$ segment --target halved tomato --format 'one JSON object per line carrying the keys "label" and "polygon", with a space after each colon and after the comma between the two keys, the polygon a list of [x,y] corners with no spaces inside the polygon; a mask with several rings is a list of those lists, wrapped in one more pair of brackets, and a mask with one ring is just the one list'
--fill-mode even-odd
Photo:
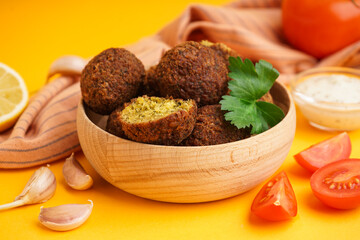
{"label": "halved tomato", "polygon": [[283,170],[264,185],[256,196],[253,202],[251,207],[251,211],[256,215],[264,219],[274,221],[278,221],[290,219],[292,217],[296,216],[297,212],[297,203],[294,191],[288,178],[285,172]]}
{"label": "halved tomato", "polygon": [[303,167],[307,169],[312,172],[314,172],[318,169],[328,164],[342,159],[348,159],[351,153],[351,143],[348,133],[344,132],[336,136],[325,140],[321,142],[311,146],[299,153],[294,156],[295,160]]}
{"label": "halved tomato", "polygon": [[354,208],[360,205],[360,159],[347,159],[331,163],[321,168],[315,172],[312,176],[310,180],[312,190],[315,196],[321,201],[325,204],[332,207],[340,209],[349,209]]}

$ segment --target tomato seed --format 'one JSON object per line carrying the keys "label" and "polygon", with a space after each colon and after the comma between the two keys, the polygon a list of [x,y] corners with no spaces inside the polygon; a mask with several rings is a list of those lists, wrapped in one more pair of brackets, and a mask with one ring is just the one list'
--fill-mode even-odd
{"label": "tomato seed", "polygon": [[268,194],[267,196],[263,198],[258,202],[261,203],[262,203],[268,200],[269,198]]}
{"label": "tomato seed", "polygon": [[325,177],[324,182],[332,182],[332,178],[326,178]]}
{"label": "tomato seed", "polygon": [[336,186],[333,182],[329,187],[329,189],[335,189]]}

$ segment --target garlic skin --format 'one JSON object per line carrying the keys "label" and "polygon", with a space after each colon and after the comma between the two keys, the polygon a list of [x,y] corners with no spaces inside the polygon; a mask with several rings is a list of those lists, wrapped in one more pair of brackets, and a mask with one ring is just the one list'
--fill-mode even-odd
{"label": "garlic skin", "polygon": [[35,171],[27,183],[25,187],[20,195],[16,197],[14,202],[2,205],[0,205],[0,210],[8,209],[20,206],[31,204],[42,203],[47,201],[55,194],[56,186],[56,180],[55,176],[51,170],[47,167],[41,167]]}
{"label": "garlic skin", "polygon": [[67,184],[74,189],[79,190],[85,190],[89,188],[93,185],[93,180],[91,176],[86,173],[84,169],[76,159],[74,156],[74,152],[70,157],[66,159],[64,164],[63,167],[63,175]]}
{"label": "garlic skin", "polygon": [[66,204],[48,208],[41,207],[39,216],[39,220],[41,224],[50,229],[57,231],[67,231],[72,230],[78,227],[84,223],[89,217],[92,211],[93,207],[93,201],[89,200],[90,204]]}

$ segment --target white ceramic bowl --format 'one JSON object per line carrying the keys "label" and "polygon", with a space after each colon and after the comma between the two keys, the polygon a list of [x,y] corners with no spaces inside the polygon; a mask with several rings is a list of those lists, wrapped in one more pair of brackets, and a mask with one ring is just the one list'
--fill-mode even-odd
{"label": "white ceramic bowl", "polygon": [[107,117],[102,116],[92,113],[81,101],[78,108],[77,119],[78,135],[82,149],[87,159],[101,176],[115,186],[127,192],[146,198],[160,201],[186,203],[213,201],[230,197],[247,191],[261,183],[275,172],[281,166],[289,151],[294,137],[296,122],[295,107],[288,91],[282,84],[275,83],[271,91],[273,97],[276,104],[283,109],[286,114],[285,118],[277,125],[265,132],[247,139],[220,145],[187,147],[181,146],[165,146],[139,143],[117,137],[103,130],[105,126]]}

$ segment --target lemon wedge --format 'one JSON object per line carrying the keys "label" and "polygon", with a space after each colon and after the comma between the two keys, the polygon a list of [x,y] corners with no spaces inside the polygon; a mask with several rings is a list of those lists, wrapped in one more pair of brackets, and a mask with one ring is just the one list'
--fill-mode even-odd
{"label": "lemon wedge", "polygon": [[0,132],[5,130],[11,127],[16,121],[25,108],[29,99],[29,95],[24,81],[20,75],[8,66],[0,62]]}

